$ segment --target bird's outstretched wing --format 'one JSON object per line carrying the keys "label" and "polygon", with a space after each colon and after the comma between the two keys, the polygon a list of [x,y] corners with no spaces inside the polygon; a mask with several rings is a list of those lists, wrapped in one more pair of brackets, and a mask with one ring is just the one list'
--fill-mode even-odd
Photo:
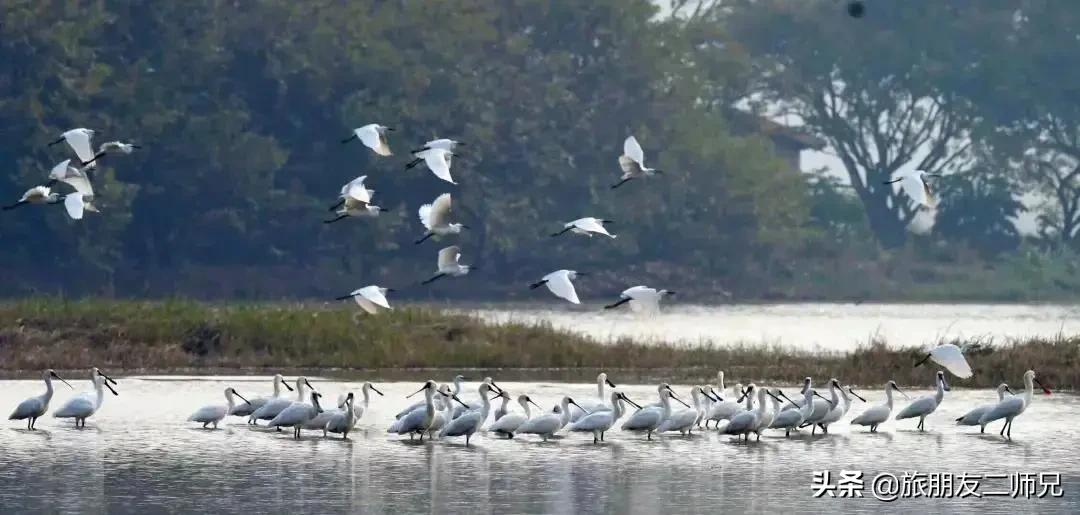
{"label": "bird's outstretched wing", "polygon": [[444,226],[448,224],[452,205],[451,193],[444,193],[435,199],[432,205],[430,221],[432,226]]}
{"label": "bird's outstretched wing", "polygon": [[565,270],[560,270],[546,275],[543,279],[546,280],[546,284],[548,288],[553,294],[574,304],[581,304],[574,287],[569,277],[569,271]]}
{"label": "bird's outstretched wing", "polygon": [[438,254],[438,269],[440,270],[456,266],[460,257],[460,247],[456,246],[451,246],[441,249]]}
{"label": "bird's outstretched wing", "polygon": [[444,149],[431,149],[423,152],[423,158],[425,162],[434,175],[443,180],[451,183],[456,184],[451,175],[450,168],[449,152]]}
{"label": "bird's outstretched wing", "polygon": [[91,145],[91,136],[87,131],[80,129],[74,129],[64,133],[64,137],[69,146],[74,150],[80,161],[84,163],[93,160],[95,155]]}
{"label": "bird's outstretched wing", "polygon": [[624,155],[628,157],[639,165],[643,165],[644,161],[644,156],[642,148],[634,136],[629,136],[624,142]]}
{"label": "bird's outstretched wing", "polygon": [[83,217],[85,207],[85,203],[82,195],[77,192],[76,193],[68,194],[63,201],[67,212],[73,220],[81,220]]}

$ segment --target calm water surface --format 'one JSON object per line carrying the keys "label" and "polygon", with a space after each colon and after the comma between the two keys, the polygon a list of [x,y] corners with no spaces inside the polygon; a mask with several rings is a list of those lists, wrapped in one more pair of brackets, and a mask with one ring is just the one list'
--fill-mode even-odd
{"label": "calm water surface", "polygon": [[[0,428],[0,512],[96,512],[125,513],[187,512],[266,513],[604,513],[665,513],[814,511],[873,512],[884,509],[903,512],[1077,513],[1080,509],[1080,438],[1080,400],[1070,394],[1041,397],[1015,424],[1012,443],[997,437],[955,427],[950,422],[971,406],[991,400],[993,392],[954,390],[927,423],[928,433],[913,433],[914,422],[887,423],[876,436],[852,430],[842,421],[825,437],[768,435],[759,443],[741,444],[710,431],[690,437],[668,436],[651,441],[613,430],[602,445],[592,445],[591,437],[578,433],[546,444],[528,436],[505,440],[482,436],[468,449],[459,440],[417,443],[383,432],[418,383],[378,383],[387,397],[376,397],[350,441],[323,439],[314,432],[297,442],[286,433],[251,428],[235,417],[218,430],[203,430],[183,420],[202,404],[223,403],[222,389],[230,384],[246,396],[268,395],[271,381],[257,378],[120,378],[119,397],[109,397],[85,430],[75,430],[70,422],[44,417],[33,434],[12,420]],[[864,470],[868,481],[878,471],[900,475],[905,471],[969,473],[1061,472],[1065,498],[1018,501],[1007,499],[903,500],[888,504],[872,499],[813,499],[810,492],[813,470]],[[547,408],[563,393],[581,397],[595,396],[594,385],[546,383],[502,383],[513,393],[527,393]],[[42,390],[40,381],[0,381],[0,407],[7,409]],[[359,391],[360,383],[312,381],[330,399],[347,390]],[[652,402],[656,388],[649,385],[619,385],[634,400]],[[61,384],[52,407],[57,407],[73,393]],[[984,484],[986,490],[1008,489],[1006,480]],[[74,381],[77,392],[89,389],[89,381]],[[878,403],[882,394],[870,391],[868,401]]]}
{"label": "calm water surface", "polygon": [[1021,304],[784,304],[707,306],[674,303],[666,304],[659,315],[643,316],[624,310],[606,311],[598,306],[572,306],[559,309],[532,306],[480,307],[470,311],[489,321],[547,322],[556,327],[584,333],[602,339],[625,337],[694,343],[709,341],[721,343],[775,343],[807,349],[849,350],[877,336],[894,346],[923,345],[945,339],[989,338],[999,343],[1011,338],[1038,336],[1050,337],[1080,332],[1080,306]]}

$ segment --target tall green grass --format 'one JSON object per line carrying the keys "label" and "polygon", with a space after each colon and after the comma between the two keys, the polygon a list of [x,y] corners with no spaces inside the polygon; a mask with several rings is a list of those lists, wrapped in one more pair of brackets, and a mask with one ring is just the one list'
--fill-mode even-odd
{"label": "tall green grass", "polygon": [[[925,349],[888,347],[883,341],[872,341],[849,353],[799,350],[779,345],[687,345],[658,342],[641,343],[628,338],[605,343],[543,324],[509,323],[489,326],[472,317],[423,308],[401,308],[375,316],[360,315],[349,305],[261,304],[209,304],[186,301],[114,301],[94,299],[74,301],[36,298],[0,304],[0,371],[10,375],[43,368],[76,369],[98,366],[114,370],[165,372],[196,369],[406,369],[415,368],[470,369],[560,369],[560,377],[586,377],[598,369],[626,371],[628,375],[686,381],[709,381],[719,368],[742,381],[798,382],[805,374],[820,378],[836,377],[850,384],[877,385],[893,378],[904,385],[933,383],[928,367],[912,368]],[[1050,339],[963,342],[977,375],[956,385],[988,387],[1003,381],[1018,382],[1026,369],[1033,368],[1051,385],[1070,388],[1080,383],[1080,337],[1059,337]]]}

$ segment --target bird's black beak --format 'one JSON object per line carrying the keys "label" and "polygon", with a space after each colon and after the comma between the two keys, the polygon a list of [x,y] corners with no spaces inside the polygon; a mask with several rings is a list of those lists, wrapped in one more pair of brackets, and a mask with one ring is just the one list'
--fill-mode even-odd
{"label": "bird's black beak", "polygon": [[786,400],[790,403],[797,406],[797,403],[796,403],[782,392],[782,390],[778,390],[777,392],[782,398]]}
{"label": "bird's black beak", "polygon": [[927,361],[931,356],[929,353],[919,361],[913,365],[913,368],[918,367]]}
{"label": "bird's black beak", "polygon": [[233,394],[237,397],[244,401],[246,403],[250,404],[250,401],[249,401],[244,397],[240,394],[234,390],[233,389]]}
{"label": "bird's black beak", "polygon": [[592,413],[588,410],[587,410],[579,405],[574,401],[571,398],[568,402],[568,404],[573,405],[577,407],[587,414],[591,414]]}
{"label": "bird's black beak", "polygon": [[531,400],[531,398],[527,398],[526,401],[539,409],[543,410],[543,408]]}
{"label": "bird's black beak", "polygon": [[350,294],[341,296],[335,298],[335,300],[345,300],[353,298],[356,295]]}
{"label": "bird's black beak", "polygon": [[104,378],[106,379],[106,383],[107,385],[110,381],[114,386],[118,384],[115,380],[105,374],[99,370],[99,374]]}
{"label": "bird's black beak", "polygon": [[105,381],[104,384],[114,395],[114,396],[118,396],[118,394],[116,390],[110,385],[108,381]]}
{"label": "bird's black beak", "polygon": [[289,385],[287,381],[283,380],[282,379],[281,383],[284,387],[285,386],[288,391],[294,391],[294,388]]}
{"label": "bird's black beak", "polygon": [[462,401],[460,399],[456,394],[451,394],[451,397],[460,404],[467,409],[471,408],[471,407]]}
{"label": "bird's black beak", "polygon": [[745,388],[747,389],[743,390],[742,395],[737,399],[736,403],[740,403],[744,401],[747,396],[751,393],[752,389],[753,388]]}
{"label": "bird's black beak", "polygon": [[858,394],[850,387],[848,387],[848,392],[850,393],[863,402],[867,402],[865,398]]}
{"label": "bird's black beak", "polygon": [[612,382],[609,380],[605,379],[606,385],[612,388],[616,388],[616,385]]}
{"label": "bird's black beak", "polygon": [[813,395],[818,397],[826,401],[830,406],[834,405],[831,399],[826,398],[815,391],[814,393],[813,391]]}
{"label": "bird's black beak", "polygon": [[381,396],[384,396],[384,394],[380,391],[373,385],[369,385],[370,389],[374,391],[376,393]]}
{"label": "bird's black beak", "polygon": [[501,388],[494,383],[494,381],[490,381],[490,386],[496,390],[497,392],[501,394],[503,392],[502,388]]}
{"label": "bird's black beak", "polygon": [[1033,378],[1034,382],[1042,389],[1045,395],[1051,395],[1052,393],[1050,389],[1043,385],[1039,379],[1037,378]]}
{"label": "bird's black beak", "polygon": [[465,224],[461,224],[461,228],[466,229],[472,230],[471,229],[471,227]]}
{"label": "bird's black beak", "polygon": [[390,131],[395,131],[395,128],[391,127],[385,127],[385,130]]}
{"label": "bird's black beak", "polygon": [[579,276],[589,276],[590,274],[591,273],[585,272],[574,272]]}
{"label": "bird's black beak", "polygon": [[54,372],[51,372],[50,375],[55,378],[59,380],[65,384],[69,386],[70,389],[74,389],[73,388],[69,383]]}
{"label": "bird's black beak", "polygon": [[385,290],[389,293],[393,293],[399,291],[396,289],[392,288],[388,288]]}
{"label": "bird's black beak", "polygon": [[680,398],[669,388],[668,388],[671,398],[675,399],[677,401],[681,404],[688,408],[690,408],[690,406]]}
{"label": "bird's black beak", "polygon": [[624,394],[623,394],[619,397],[629,404],[637,408],[638,409],[642,409],[642,407],[635,402],[630,399]]}
{"label": "bird's black beak", "polygon": [[415,395],[428,389],[428,385],[426,382],[425,385],[420,389],[415,392],[412,393],[405,397],[407,399],[412,397]]}
{"label": "bird's black beak", "polygon": [[768,395],[779,403],[783,404],[783,401],[778,397],[771,392],[767,390],[766,391],[767,395]]}

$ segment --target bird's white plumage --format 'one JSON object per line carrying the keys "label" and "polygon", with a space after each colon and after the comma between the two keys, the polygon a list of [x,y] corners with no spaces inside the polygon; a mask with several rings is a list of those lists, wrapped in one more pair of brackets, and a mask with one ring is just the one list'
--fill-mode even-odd
{"label": "bird's white plumage", "polygon": [[644,153],[641,146],[634,136],[631,135],[624,140],[624,155],[640,166],[644,167]]}
{"label": "bird's white plumage", "polygon": [[355,290],[350,294],[358,305],[365,311],[370,314],[376,314],[380,308],[385,309],[392,309],[387,300],[385,294],[387,289],[374,285],[371,285]]}
{"label": "bird's white plumage", "polygon": [[70,218],[74,220],[81,220],[83,217],[85,209],[85,204],[83,196],[76,192],[67,195],[64,200],[64,206]]}
{"label": "bird's white plumage", "polygon": [[94,134],[93,130],[82,128],[77,128],[65,132],[61,135],[83,163],[90,161],[94,158],[94,153],[91,142],[91,139]]}
{"label": "bird's white plumage", "polygon": [[564,227],[570,229],[572,233],[586,235],[591,237],[594,234],[600,234],[605,235],[611,238],[617,237],[608,232],[601,220],[594,217],[584,217],[564,224]]}
{"label": "bird's white plumage", "polygon": [[456,184],[451,175],[450,169],[452,160],[452,152],[444,148],[429,148],[413,154],[418,158],[423,159],[426,165],[432,172],[437,177],[452,184]]}
{"label": "bird's white plumage", "polygon": [[953,344],[944,344],[934,348],[929,352],[931,360],[945,368],[951,373],[957,377],[966,379],[972,377],[973,373],[970,366],[959,347]]}
{"label": "bird's white plumage", "polygon": [[388,156],[392,155],[385,134],[386,128],[378,124],[369,124],[353,130],[356,137],[365,145],[381,156]]}
{"label": "bird's white plumage", "polygon": [[574,304],[581,304],[573,284],[572,279],[576,278],[576,272],[571,270],[561,269],[546,275],[542,278],[546,286],[553,294]]}
{"label": "bird's white plumage", "polygon": [[424,204],[419,209],[419,217],[424,227],[430,231],[436,232],[441,229],[445,229],[449,224],[450,215],[452,204],[451,193],[445,193],[440,195],[430,204]]}
{"label": "bird's white plumage", "polygon": [[453,273],[457,271],[459,267],[460,253],[460,248],[457,246],[449,246],[439,251],[437,261],[437,268],[440,273]]}
{"label": "bird's white plumage", "polygon": [[359,202],[370,203],[374,190],[367,189],[364,184],[367,176],[363,175],[354,179],[342,187],[340,197],[346,199],[352,199]]}

